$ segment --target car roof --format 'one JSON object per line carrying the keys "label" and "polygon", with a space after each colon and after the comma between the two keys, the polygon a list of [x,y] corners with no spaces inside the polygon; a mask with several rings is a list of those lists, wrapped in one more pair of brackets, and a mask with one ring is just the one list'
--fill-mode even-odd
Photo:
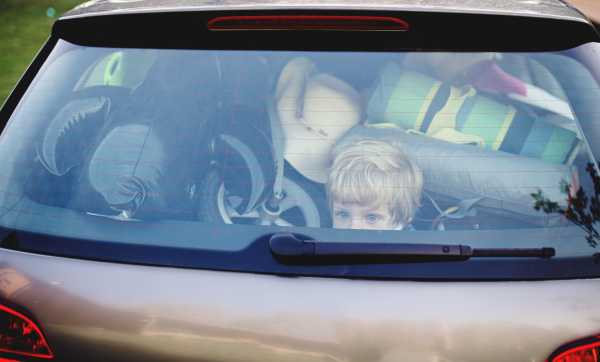
{"label": "car roof", "polygon": [[465,0],[461,1],[451,0],[380,0],[376,1],[368,0],[93,0],[76,7],[72,10],[64,14],[61,18],[67,18],[117,14],[159,12],[212,10],[245,10],[322,9],[334,10],[338,9],[404,11],[427,11],[461,13],[499,14],[561,19],[588,22],[587,18],[570,4],[560,0]]}

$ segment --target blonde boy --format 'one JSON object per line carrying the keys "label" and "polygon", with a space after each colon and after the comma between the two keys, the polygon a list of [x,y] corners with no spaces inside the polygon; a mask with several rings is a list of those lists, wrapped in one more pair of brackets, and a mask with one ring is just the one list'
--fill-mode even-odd
{"label": "blonde boy", "polygon": [[405,155],[401,146],[396,144],[375,140],[347,141],[337,145],[334,150],[332,164],[327,186],[327,197],[332,211],[334,228],[355,229],[397,230],[408,229],[410,222],[418,210],[423,180],[422,174],[417,165]]}

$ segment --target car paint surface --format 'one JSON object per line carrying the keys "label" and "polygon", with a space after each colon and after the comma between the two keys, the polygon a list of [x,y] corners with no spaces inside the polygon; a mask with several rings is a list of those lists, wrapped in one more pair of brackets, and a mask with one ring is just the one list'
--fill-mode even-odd
{"label": "car paint surface", "polygon": [[2,265],[0,287],[10,301],[28,309],[44,328],[49,343],[58,359],[88,356],[90,361],[103,360],[124,361],[145,356],[145,361],[184,360],[237,361],[399,361],[544,361],[557,346],[573,339],[592,334],[600,329],[599,280],[514,281],[498,282],[434,282],[351,280],[334,278],[292,277],[107,263],[30,254],[12,251],[1,251],[0,258]]}
{"label": "car paint surface", "polygon": [[[423,361],[429,362],[482,361],[544,361],[556,349],[567,342],[598,334],[600,326],[600,279],[492,281],[422,281],[301,277],[116,263],[38,254],[0,249],[0,294],[6,303],[25,309],[39,323],[57,360],[116,361]],[[283,3],[279,1],[201,1],[185,0],[175,1],[101,0],[84,4],[64,15],[62,19],[101,15],[170,11],[174,9],[189,11],[231,9],[237,10],[296,8],[407,10],[512,14],[564,19],[580,22],[588,21],[566,3],[554,1],[394,1],[386,0],[370,3],[363,1],[308,1]]]}
{"label": "car paint surface", "polygon": [[539,0],[534,1],[522,0],[501,1],[493,0],[470,0],[466,1],[446,0],[439,1],[423,0],[383,0],[372,2],[361,0],[328,0],[324,1],[316,0],[288,1],[284,2],[277,0],[227,0],[223,1],[207,0],[198,1],[194,0],[174,0],[170,1],[152,0],[93,0],[79,6],[62,16],[66,18],[83,15],[87,16],[119,13],[142,12],[162,12],[172,10],[216,10],[220,9],[235,10],[298,9],[324,9],[381,10],[436,11],[466,13],[481,13],[551,17],[582,21],[586,21],[584,16],[567,3],[555,1]]}

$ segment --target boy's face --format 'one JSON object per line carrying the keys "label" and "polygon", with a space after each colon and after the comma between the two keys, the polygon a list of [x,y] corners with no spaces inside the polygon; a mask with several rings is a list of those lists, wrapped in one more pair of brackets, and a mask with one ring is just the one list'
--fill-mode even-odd
{"label": "boy's face", "polygon": [[393,218],[385,205],[364,204],[356,203],[345,204],[337,202],[333,202],[332,210],[333,212],[333,227],[339,229],[362,229],[385,230],[395,230],[398,224]]}

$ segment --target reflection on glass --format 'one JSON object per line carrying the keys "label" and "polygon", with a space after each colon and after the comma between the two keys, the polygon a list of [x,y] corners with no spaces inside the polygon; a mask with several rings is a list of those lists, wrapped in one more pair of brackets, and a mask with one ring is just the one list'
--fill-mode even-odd
{"label": "reflection on glass", "polygon": [[[39,233],[118,241],[164,243],[177,233],[182,246],[213,247],[221,242],[234,249],[246,245],[247,241],[215,237],[216,233],[256,229],[259,234],[279,228],[306,228],[350,237],[368,229],[381,230],[403,242],[432,231],[444,239],[443,231],[490,232],[476,239],[485,246],[511,242],[510,230],[529,230],[553,241],[566,226],[560,214],[539,212],[531,195],[539,191],[563,210],[569,201],[563,185],[590,193],[593,179],[581,171],[594,157],[598,137],[594,110],[600,97],[597,82],[585,65],[588,45],[562,53],[448,53],[404,52],[400,53],[239,51],[83,48],[60,40],[48,62],[14,113],[0,140],[0,225],[14,229],[25,228]],[[534,246],[543,242],[533,237],[519,241]]]}

